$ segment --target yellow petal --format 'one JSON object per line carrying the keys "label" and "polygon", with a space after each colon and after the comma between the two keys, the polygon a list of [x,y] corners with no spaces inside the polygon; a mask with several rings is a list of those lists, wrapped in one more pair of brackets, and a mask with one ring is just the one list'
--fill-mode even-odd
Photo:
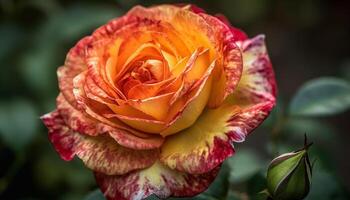
{"label": "yellow petal", "polygon": [[118,118],[126,124],[135,129],[138,130],[148,133],[154,134],[158,134],[166,127],[166,123],[160,121],[154,120],[148,120],[140,118],[134,118],[123,116],[119,116]]}
{"label": "yellow petal", "polygon": [[130,105],[139,110],[153,117],[158,120],[164,120],[168,113],[169,106],[169,102],[171,98],[173,95],[173,93],[170,93],[162,95],[141,100],[131,100],[129,101]]}
{"label": "yellow petal", "polygon": [[110,84],[113,85],[114,85],[114,77],[116,77],[117,73],[117,64],[119,51],[122,40],[120,39],[116,39],[113,44],[111,48],[110,46],[109,53],[109,59],[107,60],[106,67],[106,72],[107,78]]}
{"label": "yellow petal", "polygon": [[[171,168],[190,173],[199,174],[209,171],[218,165],[227,157],[234,153],[233,149],[230,144],[228,136],[225,134],[230,131],[230,127],[228,123],[229,119],[240,111],[237,106],[224,105],[217,109],[206,109],[193,125],[186,129],[176,134],[169,136],[161,148],[161,153],[160,158],[162,162]],[[227,145],[223,142],[217,142],[220,141],[226,141]]]}
{"label": "yellow petal", "polygon": [[209,98],[211,89],[212,81],[209,76],[209,79],[205,81],[202,87],[197,90],[189,100],[184,99],[180,100],[173,105],[169,113],[168,112],[169,116],[175,116],[171,123],[171,125],[160,133],[164,137],[178,132],[178,131],[182,130],[191,126],[201,114],[207,103]]}

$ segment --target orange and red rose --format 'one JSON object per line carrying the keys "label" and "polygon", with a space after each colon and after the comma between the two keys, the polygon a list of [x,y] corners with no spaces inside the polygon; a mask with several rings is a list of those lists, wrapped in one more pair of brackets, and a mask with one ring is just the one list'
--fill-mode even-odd
{"label": "orange and red rose", "polygon": [[222,16],[210,16],[201,9],[191,5],[178,6],[172,5],[163,5],[147,8],[136,6],[124,16],[113,20],[96,30],[93,34],[82,39],[69,51],[64,65],[57,70],[60,92],[57,98],[57,109],[41,117],[49,131],[49,138],[62,159],[70,160],[75,156],[79,157],[87,167],[93,170],[98,184],[108,199],[137,200],[154,194],[162,198],[173,196],[193,196],[205,190],[215,177],[222,162],[228,157],[234,154],[232,143],[244,141],[245,137],[265,119],[275,104],[276,86],[273,72],[262,35],[249,39],[244,32],[234,27]]}

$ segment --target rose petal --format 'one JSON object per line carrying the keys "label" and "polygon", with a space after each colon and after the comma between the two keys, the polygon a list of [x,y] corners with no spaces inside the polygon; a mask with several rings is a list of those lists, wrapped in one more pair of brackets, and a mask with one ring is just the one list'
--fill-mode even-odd
{"label": "rose petal", "polygon": [[142,169],[151,165],[157,160],[158,156],[158,149],[144,150],[138,150],[126,148],[119,145],[112,139],[108,137],[104,136],[99,136],[95,137],[87,137],[80,141],[76,146],[75,151],[77,156],[82,159],[86,166],[93,170],[106,174],[112,175],[116,174],[121,175],[137,169]]}
{"label": "rose petal", "polygon": [[[111,115],[115,114],[111,111],[104,105],[94,101],[86,98],[85,93],[82,87],[84,85],[86,73],[82,73],[75,78],[74,83],[74,93],[76,97],[78,104],[82,107],[83,111],[76,110],[72,107],[65,103],[64,99],[58,97],[58,107],[60,111],[67,114],[63,115],[66,119],[67,123],[72,129],[82,133],[93,135],[98,135],[103,133],[107,133],[113,138],[121,145],[129,148],[138,149],[152,149],[157,148],[161,146],[164,140],[162,137],[155,135],[147,135],[139,131],[133,129],[128,126],[116,118],[110,119],[103,117],[105,115]],[[78,112],[86,112],[86,114],[90,116],[90,118],[84,117],[86,116]],[[91,129],[85,128],[85,125],[91,128]],[[94,121],[89,118],[95,119],[95,123],[92,122]],[[91,132],[85,132],[86,130]]]}
{"label": "rose petal", "polygon": [[60,156],[63,160],[68,161],[72,160],[75,154],[74,149],[74,145],[80,140],[80,136],[77,134],[73,134],[72,130],[70,129],[66,126],[64,121],[60,115],[57,111],[53,111],[53,112],[46,114],[40,118],[49,130],[49,139]]}
{"label": "rose petal", "polygon": [[106,136],[99,136],[93,137],[89,136],[85,136],[73,131],[67,127],[59,113],[55,111],[43,116],[42,119],[49,130],[49,138],[57,151],[64,160],[71,160],[76,154],[85,164],[85,165],[93,170],[106,174],[113,175],[121,175],[136,169],[142,169],[150,166],[157,160],[159,153],[158,149],[150,150],[134,150],[125,148],[119,145],[112,139]]}
{"label": "rose petal", "polygon": [[[115,83],[114,78],[117,74],[117,65],[119,52],[121,44],[123,40],[121,38],[117,38],[113,43],[113,44],[108,50],[108,57],[109,57],[105,65],[105,72],[106,78],[111,86],[114,87],[115,87]],[[104,74],[103,72],[102,74]]]}
{"label": "rose petal", "polygon": [[108,200],[139,200],[144,199],[153,194],[162,199],[165,199],[171,196],[180,197],[189,196],[193,196],[200,193],[206,189],[216,176],[219,170],[219,167],[205,174],[197,175],[186,174],[170,169],[158,162],[156,162],[151,167],[138,171],[132,172],[123,176],[109,176],[99,173],[95,173],[95,178],[103,193]]}
{"label": "rose petal", "polygon": [[158,134],[166,127],[166,123],[161,121],[155,120],[150,120],[142,118],[138,118],[125,116],[117,115],[118,118],[125,123],[132,127],[136,130],[141,130],[144,132],[149,133],[153,135]]}
{"label": "rose petal", "polygon": [[176,31],[180,33],[180,36],[189,48],[191,52],[193,52],[200,47],[205,49],[209,49],[210,57],[210,61],[214,60],[217,56],[215,39],[215,35],[214,31],[206,21],[201,16],[187,10],[181,9],[173,17],[170,22]]}
{"label": "rose petal", "polygon": [[57,109],[65,123],[69,128],[80,133],[89,135],[94,136],[102,134],[107,133],[113,138],[117,141],[117,143],[125,147],[135,149],[152,149],[159,148],[162,144],[164,142],[164,138],[154,135],[143,134],[124,125],[120,123],[116,124],[112,126],[102,123],[87,116],[81,111],[77,110],[73,107],[64,99],[63,95],[59,95],[57,99]]}
{"label": "rose petal", "polygon": [[262,35],[239,44],[243,50],[244,68],[242,79],[239,84],[234,93],[227,98],[225,104],[216,109],[207,109],[191,127],[167,138],[166,142],[162,146],[160,158],[162,162],[171,168],[190,173],[203,173],[214,168],[229,156],[235,153],[230,143],[244,141],[245,137],[265,119],[275,104],[276,86],[271,64],[268,58]]}
{"label": "rose petal", "polygon": [[174,6],[165,5],[149,8],[145,8],[138,6],[133,9],[128,13],[131,15],[146,18],[155,19],[171,23],[177,32],[181,33],[179,36],[187,45],[191,52],[200,47],[208,48],[210,51],[210,57],[212,61],[215,58],[221,58],[217,60],[217,66],[214,72],[214,77],[211,98],[209,104],[210,107],[216,107],[220,105],[229,94],[231,94],[237,85],[241,75],[242,69],[242,59],[240,49],[236,46],[234,37],[229,27],[215,17],[210,16],[203,13],[195,13],[186,8],[181,8]]}
{"label": "rose petal", "polygon": [[168,112],[170,99],[172,98],[173,94],[174,93],[169,93],[167,94],[166,94],[141,100],[129,100],[128,103],[135,108],[153,117],[157,120],[162,120],[166,118]]}
{"label": "rose petal", "polygon": [[[128,16],[138,17],[142,19],[147,19],[160,21],[166,23],[170,23],[176,34],[176,39],[182,42],[176,49],[180,50],[186,48],[191,52],[194,52],[197,48],[201,47],[210,49],[211,60],[213,60],[215,52],[213,44],[214,39],[213,36],[213,31],[209,25],[205,21],[202,17],[193,12],[187,8],[183,8],[173,5],[163,5],[147,8],[140,6],[136,6],[128,12]],[[188,52],[184,55],[189,55]],[[174,31],[171,32],[174,33]]]}
{"label": "rose petal", "polygon": [[111,104],[106,105],[115,113],[111,114],[104,114],[104,116],[108,118],[115,117],[120,117],[121,119],[128,118],[136,118],[148,120],[153,120],[155,119],[151,116],[141,111],[136,109],[129,105],[125,103],[119,105]]}
{"label": "rose petal", "polygon": [[235,43],[235,39],[231,31],[226,25],[216,18],[212,16],[202,13],[198,14],[203,17],[208,24],[213,28],[215,37],[216,47],[220,53],[222,60],[218,60],[216,68],[213,73],[214,74],[214,78],[213,82],[215,83],[212,88],[211,97],[208,104],[210,107],[214,108],[218,106],[223,102],[226,97],[232,93],[238,84],[241,76],[242,70],[242,57],[241,52],[239,48]]}
{"label": "rose petal", "polygon": [[162,88],[167,86],[170,82],[174,81],[175,78],[169,78],[171,79],[166,79],[166,80],[155,83],[147,84],[140,84],[136,86],[135,86],[129,90],[128,95],[130,99],[143,99],[153,97],[157,95]]}
{"label": "rose petal", "polygon": [[168,121],[167,128],[160,133],[163,136],[167,136],[175,133],[191,126],[197,119],[201,114],[207,103],[209,99],[212,83],[212,79],[210,75],[215,65],[214,61],[210,66],[205,76],[202,77],[194,87],[194,89],[188,94],[174,103],[168,114]]}
{"label": "rose petal", "polygon": [[[178,78],[179,80],[180,78],[182,82],[181,85],[177,90],[170,102],[171,105],[179,99],[194,87],[204,77],[210,67],[211,62],[210,62],[208,49],[201,50],[197,49],[191,56],[183,67],[176,67],[179,68],[183,68],[181,73],[180,75],[172,74],[179,77]],[[180,61],[179,66],[181,66],[181,62]]]}
{"label": "rose petal", "polygon": [[227,122],[231,117],[239,113],[240,109],[236,106],[223,106],[217,109],[208,109],[202,113],[195,123],[190,127],[176,134],[169,136],[161,148],[161,153],[160,157],[161,161],[172,169],[177,169],[177,170],[193,174],[199,174],[207,172],[219,165],[224,160],[229,156],[233,155],[234,151],[228,136],[226,134],[230,129]]}
{"label": "rose petal", "polygon": [[237,88],[233,95],[229,98],[232,103],[248,104],[253,104],[257,102],[264,102],[268,100],[274,102],[276,97],[277,89],[274,74],[270,60],[267,51],[265,44],[263,35],[258,35],[258,36],[240,43],[238,43],[243,51],[244,68],[241,79]]}
{"label": "rose petal", "polygon": [[[124,74],[127,71],[132,67],[131,63],[138,60],[143,57],[147,58],[148,59],[158,59],[156,60],[162,59],[162,56],[160,51],[158,47],[152,43],[143,43],[138,47],[132,50],[132,52],[127,52],[126,47],[121,46],[122,50],[121,55],[119,55],[120,62],[118,62],[118,68],[120,68],[118,71],[118,75],[114,79],[119,80]],[[123,56],[128,58],[123,59]]]}
{"label": "rose petal", "polygon": [[101,88],[100,88],[90,76],[86,76],[85,80],[84,89],[86,96],[91,99],[95,101],[99,102],[103,104],[115,104],[117,103],[116,99],[110,96]]}
{"label": "rose petal", "polygon": [[102,92],[107,95],[107,96],[103,98],[107,98],[114,99],[125,98],[121,92],[120,90],[116,90],[115,88],[110,86],[108,82],[105,81],[102,77],[100,73],[100,68],[102,68],[103,67],[98,65],[100,65],[100,63],[96,61],[92,61],[91,62],[92,58],[88,58],[91,59],[86,63],[88,64],[87,77],[91,78],[93,83],[96,85],[95,88],[100,88],[100,91],[104,91]]}
{"label": "rose petal", "polygon": [[68,101],[68,102],[74,106],[76,106],[76,103],[73,92],[73,80],[75,76],[79,74],[83,71],[87,69],[84,58],[85,56],[85,46],[91,42],[92,38],[90,37],[86,37],[81,40],[71,49],[67,55],[66,59],[65,64],[64,66],[58,68],[57,73],[59,84],[59,86],[60,90],[65,97]]}
{"label": "rose petal", "polygon": [[240,142],[244,141],[246,135],[259,125],[268,115],[274,104],[271,102],[266,102],[242,109],[238,106],[225,104],[216,109],[207,109],[191,127],[171,136],[168,137],[161,148],[160,158],[161,162],[173,169],[193,174],[200,174],[210,171],[221,163],[228,157],[235,153],[231,142]]}
{"label": "rose petal", "polygon": [[63,95],[60,93],[56,100],[57,106],[57,110],[60,114],[65,123],[68,127],[74,131],[85,134],[93,136],[103,134],[97,130],[97,124],[98,122],[77,109],[70,105]]}

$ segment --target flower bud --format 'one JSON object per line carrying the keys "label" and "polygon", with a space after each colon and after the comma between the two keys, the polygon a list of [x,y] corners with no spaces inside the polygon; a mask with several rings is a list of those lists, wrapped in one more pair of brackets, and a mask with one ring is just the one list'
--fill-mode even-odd
{"label": "flower bud", "polygon": [[304,145],[306,146],[302,149],[294,152],[283,154],[273,160],[270,164],[267,175],[267,185],[268,191],[271,197],[276,200],[300,200],[306,197],[309,192],[311,184],[312,167],[310,163],[307,150],[310,145]]}

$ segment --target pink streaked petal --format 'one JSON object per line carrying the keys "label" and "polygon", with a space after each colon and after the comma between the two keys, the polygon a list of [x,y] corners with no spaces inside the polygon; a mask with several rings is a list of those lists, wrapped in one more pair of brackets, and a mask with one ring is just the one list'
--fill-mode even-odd
{"label": "pink streaked petal", "polygon": [[58,68],[57,73],[59,84],[59,86],[60,90],[67,100],[68,102],[74,106],[76,106],[76,102],[73,93],[73,81],[74,77],[81,73],[83,71],[87,69],[87,67],[85,63],[85,46],[91,42],[92,38],[90,37],[85,37],[76,44],[69,52],[66,58],[64,66]]}
{"label": "pink streaked petal", "polygon": [[243,110],[241,114],[231,118],[229,123],[232,128],[232,132],[236,133],[236,137],[240,135],[246,135],[259,125],[268,115],[276,103],[277,88],[273,69],[267,51],[263,35],[259,35],[251,39],[248,39],[242,42],[236,43],[242,48],[244,67],[241,80],[236,90],[232,95],[228,97],[227,102],[239,105]]}
{"label": "pink streaked petal", "polygon": [[150,166],[157,160],[159,153],[159,149],[143,150],[138,150],[126,148],[119,145],[114,140],[109,137],[105,136],[98,136],[96,137],[85,137],[76,145],[75,150],[76,155],[84,162],[86,166],[95,171],[110,175],[122,175],[134,170],[141,169]]}
{"label": "pink streaked petal", "polygon": [[117,144],[112,138],[105,136],[99,136],[93,137],[80,134],[71,130],[65,123],[61,116],[56,110],[43,116],[42,119],[44,123],[49,129],[49,138],[57,151],[60,154],[61,158],[67,161],[71,160],[75,155],[81,159],[87,167],[91,168],[92,170],[111,175],[122,175],[134,170],[141,169],[151,166],[157,159],[159,154],[159,149],[147,150],[140,150],[128,149]]}
{"label": "pink streaked petal", "polygon": [[155,162],[151,167],[141,170],[132,172],[126,175],[120,176],[109,176],[99,173],[95,173],[95,177],[97,182],[105,196],[109,200],[142,200],[153,194],[162,199],[165,199],[171,196],[178,197],[182,197],[193,196],[202,192],[206,189],[215,178],[219,170],[219,167],[207,173],[199,175],[194,175],[183,173],[173,170],[172,170],[158,162]]}
{"label": "pink streaked petal", "polygon": [[274,101],[264,101],[266,102],[259,103],[243,108],[240,113],[236,115],[233,115],[228,121],[229,130],[226,134],[229,136],[231,141],[236,142],[243,142],[245,139],[245,137],[261,124],[267,117],[272,109],[274,107],[275,103]]}
{"label": "pink streaked petal", "polygon": [[264,35],[259,35],[255,37],[238,43],[243,53],[243,61],[244,65],[243,70],[242,77],[237,88],[233,94],[229,99],[232,103],[249,104],[270,101],[275,102],[277,92],[277,88],[273,69],[267,51],[264,39],[265,39]]}
{"label": "pink streaked petal", "polygon": [[64,121],[57,110],[52,112],[45,115],[41,117],[41,119],[45,125],[49,130],[49,139],[60,156],[63,160],[68,161],[72,160],[75,154],[74,149],[74,147],[77,142],[80,138],[78,135],[74,135],[73,131],[66,126]]}
{"label": "pink streaked petal", "polygon": [[[233,92],[237,86],[239,82],[243,68],[242,58],[241,51],[237,45],[236,45],[234,36],[228,26],[215,17],[202,13],[198,14],[213,28],[215,37],[216,44],[215,46],[220,54],[222,60],[218,60],[218,65],[214,71],[214,84],[212,89],[212,93],[211,97],[209,101],[209,106],[213,108],[218,107],[223,102],[225,98]],[[222,81],[226,81],[223,84]]]}
{"label": "pink streaked petal", "polygon": [[97,129],[97,125],[98,121],[95,120],[85,114],[82,111],[78,110],[68,103],[68,102],[62,94],[59,94],[59,95],[56,100],[57,106],[57,110],[60,114],[66,125],[71,129],[80,133],[89,135],[94,136],[101,134]]}

